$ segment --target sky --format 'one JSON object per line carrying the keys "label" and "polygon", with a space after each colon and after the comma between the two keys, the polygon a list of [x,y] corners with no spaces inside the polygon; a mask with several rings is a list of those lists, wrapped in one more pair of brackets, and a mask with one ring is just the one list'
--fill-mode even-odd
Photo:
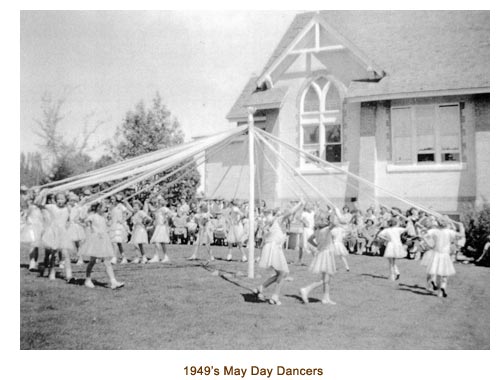
{"label": "sky", "polygon": [[67,93],[60,130],[66,138],[81,138],[86,116],[91,114],[89,125],[104,121],[89,143],[96,148],[89,153],[96,159],[105,152],[102,143],[111,137],[126,115],[141,99],[149,106],[156,92],[160,93],[166,106],[180,122],[187,138],[213,133],[232,126],[225,117],[251,75],[260,73],[266,62],[298,11],[22,11],[20,21],[20,100],[21,110],[20,143],[22,152],[38,151],[41,142],[34,132],[39,128],[34,120],[42,118],[41,99],[46,92],[56,99]]}

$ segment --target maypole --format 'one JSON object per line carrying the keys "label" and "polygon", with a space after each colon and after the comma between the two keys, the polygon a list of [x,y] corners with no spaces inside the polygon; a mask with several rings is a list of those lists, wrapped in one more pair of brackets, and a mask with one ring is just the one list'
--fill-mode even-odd
{"label": "maypole", "polygon": [[254,123],[253,114],[255,113],[256,109],[252,107],[248,107],[248,137],[249,141],[248,145],[249,153],[248,152],[249,160],[249,225],[248,254],[248,277],[254,279],[254,265],[255,261],[254,256],[254,247],[255,249],[254,235],[255,227],[254,229],[255,219],[254,211],[255,209],[255,198],[254,189],[255,191],[254,183],[255,179],[254,177],[255,173],[254,160]]}

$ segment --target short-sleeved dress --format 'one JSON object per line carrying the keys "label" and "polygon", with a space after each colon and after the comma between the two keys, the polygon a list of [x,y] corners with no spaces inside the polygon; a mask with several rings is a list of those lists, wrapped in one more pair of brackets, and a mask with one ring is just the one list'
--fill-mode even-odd
{"label": "short-sleeved dress", "polygon": [[346,232],[345,228],[341,227],[336,227],[331,230],[331,234],[333,238],[332,244],[331,245],[333,252],[335,256],[348,256],[349,254],[344,244],[344,240],[346,233]]}
{"label": "short-sleeved dress", "polygon": [[238,207],[234,206],[229,212],[229,227],[228,231],[227,240],[229,244],[235,244],[243,242],[244,236],[244,231],[243,226],[241,220],[241,213]]}
{"label": "short-sleeved dress", "polygon": [[426,259],[426,271],[428,275],[451,276],[457,274],[450,256],[451,252],[451,244],[459,235],[456,231],[449,229],[432,229],[427,232],[427,236],[431,237],[434,242],[434,247],[425,255],[429,255]]}
{"label": "short-sleeved dress", "polygon": [[404,247],[401,241],[401,234],[406,230],[401,227],[390,227],[385,229],[380,232],[379,236],[387,240],[386,247],[384,254],[384,257],[389,258],[393,258],[398,259],[403,258],[407,256],[407,252]]}
{"label": "short-sleeved dress", "polygon": [[42,237],[43,245],[47,248],[56,250],[59,249],[66,249],[71,250],[75,248],[74,244],[67,233],[67,225],[69,221],[69,210],[67,206],[60,207],[55,204],[45,204],[46,215],[45,213],[46,221],[46,227]]}
{"label": "short-sleeved dress", "polygon": [[70,208],[69,217],[69,224],[67,229],[70,239],[74,242],[83,241],[86,237],[85,231],[84,227],[80,223],[80,219],[85,218],[85,210],[82,206],[76,205]]}
{"label": "short-sleeved dress", "polygon": [[213,224],[211,220],[211,214],[207,212],[208,213],[203,213],[199,214],[197,219],[199,228],[198,237],[198,243],[201,245],[206,244],[204,245],[209,245],[213,243],[213,239],[214,229]]}
{"label": "short-sleeved dress", "polygon": [[112,243],[107,230],[106,220],[99,214],[92,213],[86,217],[86,223],[90,224],[87,236],[80,249],[80,255],[86,257],[109,258],[114,257],[114,251]]}
{"label": "short-sleeved dress", "polygon": [[316,230],[314,234],[317,245],[317,253],[314,257],[311,263],[309,268],[311,272],[316,273],[327,273],[333,275],[336,271],[336,266],[334,257],[334,253],[335,249],[333,246],[333,234],[329,227],[324,227],[324,228]]}
{"label": "short-sleeved dress", "polygon": [[129,229],[126,223],[125,216],[127,209],[123,204],[119,203],[112,208],[110,213],[111,221],[108,231],[110,238],[113,243],[126,243],[129,233]]}
{"label": "short-sleeved dress", "polygon": [[311,250],[310,245],[308,242],[309,238],[314,234],[314,212],[303,211],[301,216],[301,220],[304,226],[302,234],[301,246],[306,252],[310,252]]}
{"label": "short-sleeved dress", "polygon": [[170,230],[168,224],[168,217],[169,211],[167,207],[159,207],[155,212],[155,228],[153,234],[151,238],[151,243],[170,243]]}
{"label": "short-sleeved dress", "polygon": [[20,238],[21,242],[28,243],[34,246],[42,246],[41,238],[44,230],[44,220],[42,212],[36,205],[30,205],[22,217],[24,223],[22,225],[20,233]]}
{"label": "short-sleeved dress", "polygon": [[132,216],[133,229],[131,238],[129,243],[136,244],[148,244],[148,237],[146,229],[143,223],[144,219],[147,218],[147,214],[141,210],[137,212]]}
{"label": "short-sleeved dress", "polygon": [[282,218],[277,218],[272,224],[268,231],[263,235],[264,245],[259,263],[259,267],[264,268],[272,268],[278,271],[289,273],[289,269],[287,263],[283,250],[283,245],[286,239],[286,235],[281,228]]}

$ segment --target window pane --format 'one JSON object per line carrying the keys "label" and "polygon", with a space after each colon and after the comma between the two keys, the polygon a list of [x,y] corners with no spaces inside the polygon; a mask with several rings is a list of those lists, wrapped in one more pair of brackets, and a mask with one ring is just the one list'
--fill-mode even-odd
{"label": "window pane", "polygon": [[[317,146],[305,147],[304,146],[303,150],[310,154],[315,155],[313,156],[319,157],[319,145],[315,145]],[[305,163],[309,163],[316,162],[306,157],[305,158],[304,157]]]}
{"label": "window pane", "polygon": [[325,134],[326,134],[325,138],[325,142],[328,143],[337,143],[341,142],[341,126],[339,125],[325,125]]}
{"label": "window pane", "polygon": [[442,162],[459,162],[460,160],[460,154],[458,153],[445,153],[443,154],[442,155]]}
{"label": "window pane", "polygon": [[336,110],[340,110],[341,108],[341,99],[339,94],[332,82],[326,95],[325,104],[325,110],[329,111]]}
{"label": "window pane", "polygon": [[319,143],[319,126],[315,125],[317,126],[303,126],[303,144],[314,144]]}
{"label": "window pane", "polygon": [[420,162],[434,162],[434,153],[419,153],[417,156],[417,161]]}
{"label": "window pane", "polygon": [[325,160],[329,162],[341,162],[341,144],[333,144],[331,145],[326,145],[325,150]]}
{"label": "window pane", "polygon": [[413,163],[412,154],[412,138],[410,108],[394,108],[391,113],[391,122],[393,130],[393,142],[394,162],[401,163]]}
{"label": "window pane", "polygon": [[415,123],[417,138],[417,153],[425,153],[431,151],[431,152],[435,151],[434,119],[435,109],[433,105],[427,106],[419,106],[415,107]]}
{"label": "window pane", "polygon": [[441,150],[459,150],[460,146],[460,126],[459,109],[458,105],[452,105],[450,106],[439,106],[438,111],[438,121],[440,130],[441,140]]}
{"label": "window pane", "polygon": [[304,104],[303,106],[304,112],[315,112],[313,111],[319,112],[320,108],[319,98],[318,95],[315,90],[312,86],[310,86],[305,96],[304,100]]}

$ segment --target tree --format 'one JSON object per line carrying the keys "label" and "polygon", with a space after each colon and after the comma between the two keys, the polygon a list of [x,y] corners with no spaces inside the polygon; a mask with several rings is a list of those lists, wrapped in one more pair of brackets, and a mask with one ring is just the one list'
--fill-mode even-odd
{"label": "tree", "polygon": [[[184,134],[178,121],[165,106],[159,93],[155,94],[151,108],[147,109],[142,100],[136,105],[135,110],[127,112],[125,119],[118,128],[115,137],[116,145],[110,144],[113,158],[118,161],[177,145],[184,142]],[[156,190],[170,198],[177,198],[184,197],[189,200],[195,195],[200,182],[200,176],[197,170],[190,166],[191,170],[188,174],[184,171],[175,174],[166,181],[159,184]],[[182,180],[174,186],[168,188],[168,183],[185,174]],[[157,175],[159,177],[166,175],[185,163],[181,163],[177,166]]]}
{"label": "tree", "polygon": [[140,101],[136,106],[134,111],[128,112],[122,125],[118,127],[115,138],[119,142],[112,150],[113,156],[118,159],[125,159],[166,148],[183,143],[184,139],[184,135],[177,119],[172,117],[171,113],[162,103],[161,97],[158,92],[153,100],[153,107],[146,111],[144,102]]}
{"label": "tree", "polygon": [[51,179],[56,180],[62,179],[85,172],[93,168],[93,164],[88,152],[92,150],[89,146],[89,139],[105,121],[101,120],[94,120],[95,113],[91,112],[84,116],[83,126],[81,135],[70,140],[64,137],[59,129],[61,123],[64,119],[63,108],[72,89],[66,88],[60,98],[54,99],[50,93],[46,92],[42,97],[42,118],[34,120],[38,126],[34,133],[41,139],[40,147],[45,156],[45,160],[48,166],[47,170]]}

